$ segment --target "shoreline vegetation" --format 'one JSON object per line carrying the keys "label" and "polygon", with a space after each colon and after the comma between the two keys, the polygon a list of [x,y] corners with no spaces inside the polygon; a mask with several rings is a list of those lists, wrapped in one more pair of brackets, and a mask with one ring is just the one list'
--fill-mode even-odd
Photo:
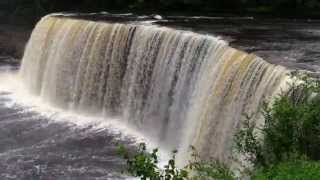
{"label": "shoreline vegetation", "polygon": [[[238,178],[228,166],[209,157],[201,160],[196,151],[197,147],[193,147],[192,157],[194,158],[186,168],[180,169],[176,166],[175,157],[177,151],[173,151],[173,155],[164,168],[158,166],[158,150],[154,149],[151,153],[147,152],[145,144],[141,144],[137,152],[126,152],[125,147],[119,147],[119,152],[127,162],[127,170],[129,174],[142,179],[161,180],[206,179],[223,179],[234,180],[243,177],[250,177],[255,180],[277,179],[281,180],[302,179],[320,179],[320,121],[319,117],[320,111],[320,80],[311,78],[305,75],[293,74],[292,78],[296,79],[287,92],[284,92],[277,97],[272,107],[264,106],[261,111],[265,120],[265,124],[259,128],[249,116],[245,117],[242,129],[235,135],[234,150],[236,154],[240,154],[253,166],[240,168],[246,170],[238,173],[242,175]],[[119,0],[115,1],[97,0],[72,0],[68,1],[62,0],[2,0],[0,4],[0,22],[5,25],[0,28],[0,55],[4,56],[8,54],[16,58],[21,58],[25,44],[35,23],[45,14],[61,11],[92,12],[108,11],[112,13],[125,11],[140,14],[182,15],[223,16],[243,16],[297,18],[320,18],[320,0],[187,0],[173,0],[169,1],[161,0]]]}
{"label": "shoreline vegetation", "polygon": [[239,180],[243,179],[262,180],[294,180],[320,179],[320,123],[319,119],[320,107],[320,80],[311,78],[308,74],[293,72],[292,77],[293,81],[290,85],[288,91],[281,93],[275,100],[271,107],[266,104],[260,109],[265,121],[265,125],[257,126],[254,119],[248,116],[244,117],[244,121],[242,127],[234,136],[234,145],[232,151],[232,161],[239,163],[240,167],[232,169],[226,164],[210,157],[201,158],[197,151],[197,147],[192,147],[191,156],[191,161],[183,168],[177,168],[175,156],[178,151],[173,151],[173,156],[164,167],[159,167],[158,162],[158,149],[154,149],[151,153],[147,152],[145,144],[141,144],[137,153],[127,153],[124,146],[119,146],[118,150],[120,155],[127,161],[127,173],[143,180],[180,180],[189,179],[200,180],[204,179],[209,180]]}
{"label": "shoreline vegetation", "polygon": [[318,10],[320,7],[320,0],[172,0],[168,1],[162,0],[117,0],[113,1],[97,0],[73,0],[69,1],[59,0],[2,0],[0,3],[0,16],[3,20],[16,23],[18,22],[28,24],[37,22],[38,19],[47,14],[55,12],[69,11],[78,12],[97,12],[106,11],[111,13],[128,12],[139,14],[155,14],[168,15],[207,16],[251,16],[265,18],[272,18],[276,17],[283,18],[320,18],[320,13]]}

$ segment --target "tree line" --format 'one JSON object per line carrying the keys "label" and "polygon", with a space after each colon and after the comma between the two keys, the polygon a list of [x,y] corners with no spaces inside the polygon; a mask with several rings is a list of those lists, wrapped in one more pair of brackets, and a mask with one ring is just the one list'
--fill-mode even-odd
{"label": "tree line", "polygon": [[51,12],[64,11],[79,11],[83,12],[104,11],[115,11],[152,12],[163,13],[161,14],[170,13],[185,13],[206,14],[223,13],[244,14],[249,13],[253,14],[280,15],[284,14],[296,16],[308,16],[317,15],[317,12],[320,7],[320,0],[111,0],[61,0],[1,0],[0,5],[0,11],[7,16],[19,16],[36,18]]}

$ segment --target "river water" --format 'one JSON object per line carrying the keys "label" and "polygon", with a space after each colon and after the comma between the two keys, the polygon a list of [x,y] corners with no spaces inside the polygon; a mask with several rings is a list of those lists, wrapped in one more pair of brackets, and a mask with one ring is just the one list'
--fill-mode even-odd
{"label": "river water", "polygon": [[116,120],[111,120],[106,123],[100,118],[80,116],[49,107],[37,100],[37,98],[30,96],[21,89],[16,81],[16,74],[18,67],[15,65],[2,63],[0,67],[0,165],[0,180],[85,180],[120,179],[130,179],[120,173],[124,170],[125,161],[118,156],[117,149],[118,145],[124,145],[130,150],[134,148],[137,142],[142,142],[143,140],[139,134],[116,122]]}
{"label": "river water", "polygon": [[249,17],[243,18],[198,18],[172,17],[172,19],[167,22],[159,22],[159,24],[180,28],[211,35],[220,36],[227,41],[234,47],[250,53],[254,53],[271,63],[278,64],[294,69],[302,69],[316,72],[320,72],[320,48],[319,44],[320,36],[320,21],[316,20],[300,19],[301,20],[273,19],[262,19]]}
{"label": "river water", "polygon": [[[140,133],[130,129],[115,119],[111,119],[107,123],[98,117],[82,116],[67,113],[50,107],[35,97],[29,96],[16,79],[15,75],[20,67],[16,64],[0,63],[0,70],[0,179],[37,180],[91,180],[114,179],[126,179],[127,177],[121,175],[125,162],[116,153],[117,144],[123,144],[129,148],[135,148],[137,142],[146,141]],[[129,14],[123,15],[103,15],[77,15],[78,18],[101,20],[112,22],[137,23],[172,27],[176,29],[186,30],[220,37],[230,43],[232,47],[251,53],[255,53],[269,62],[282,65],[291,69],[299,69],[313,71],[316,75],[320,70],[320,47],[318,43],[320,39],[320,22],[313,20],[256,19],[249,17],[242,18],[202,17],[167,17],[137,16]]]}

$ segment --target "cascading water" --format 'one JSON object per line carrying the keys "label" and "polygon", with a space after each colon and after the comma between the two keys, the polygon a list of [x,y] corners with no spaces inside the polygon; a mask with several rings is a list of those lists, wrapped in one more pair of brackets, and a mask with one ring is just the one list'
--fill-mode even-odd
{"label": "cascading water", "polygon": [[282,83],[286,81],[287,75],[287,70],[280,66],[270,64],[252,54],[248,54],[229,47],[227,43],[214,37],[161,27],[132,24],[115,24],[49,16],[42,19],[35,29],[27,46],[20,71],[20,75],[30,92],[55,106],[77,112],[116,117],[136,128],[169,150],[178,149],[184,154],[190,145],[196,146],[202,157],[212,157],[227,161],[230,154],[230,148],[233,134],[240,126],[244,114],[255,115],[263,101],[267,100],[278,92]]}

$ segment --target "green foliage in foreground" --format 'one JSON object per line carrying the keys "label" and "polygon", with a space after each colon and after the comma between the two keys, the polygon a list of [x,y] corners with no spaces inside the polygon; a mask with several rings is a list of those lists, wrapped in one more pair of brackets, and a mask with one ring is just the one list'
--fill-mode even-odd
{"label": "green foliage in foreground", "polygon": [[[262,127],[257,127],[255,123],[249,118],[243,123],[243,127],[235,136],[235,151],[252,164],[253,170],[246,172],[239,172],[246,177],[250,177],[254,180],[315,180],[320,179],[320,85],[320,81],[311,78],[304,75],[296,75],[292,78],[297,79],[290,86],[289,90],[281,94],[274,102],[270,108],[266,104],[263,109],[263,115],[265,122]],[[194,149],[192,154],[193,160],[183,169],[176,168],[175,157],[176,151],[173,152],[173,157],[163,169],[158,167],[158,151],[156,148],[150,155],[146,150],[146,145],[142,143],[137,154],[131,157],[125,152],[123,146],[119,149],[121,153],[127,161],[128,168],[128,172],[134,176],[142,179],[159,180],[207,179],[226,180],[234,180],[239,179],[227,166],[220,162],[212,159],[207,161],[201,160]],[[248,168],[244,167],[245,171]]]}
{"label": "green foliage in foreground", "polygon": [[195,158],[185,168],[179,169],[176,165],[175,156],[178,151],[173,151],[173,155],[166,165],[162,168],[158,166],[158,150],[154,149],[151,154],[146,151],[146,145],[142,143],[140,145],[137,153],[131,156],[126,151],[123,146],[119,146],[118,150],[119,154],[125,158],[127,162],[127,169],[128,173],[143,180],[148,180],[146,179],[155,180],[182,180],[186,179],[199,180],[211,179],[224,180],[235,180],[235,177],[232,171],[224,164],[214,160],[204,161],[199,159],[199,157],[195,150],[191,157]]}
{"label": "green foliage in foreground", "polygon": [[269,179],[276,180],[318,180],[320,177],[320,163],[318,162],[306,161],[295,161],[297,162],[293,162],[281,163],[267,170],[263,170],[261,171],[253,178],[251,179],[258,180],[271,180]]}
{"label": "green foliage in foreground", "polygon": [[241,154],[245,155],[246,159],[258,168],[263,167],[267,168],[276,164],[297,159],[301,159],[320,160],[320,92],[320,81],[313,79],[303,75],[293,77],[297,79],[297,80],[291,84],[289,91],[283,93],[277,98],[275,100],[272,107],[264,107],[263,112],[265,123],[262,127],[256,127],[256,125],[248,119],[244,124],[243,129],[236,134],[236,145],[235,149]]}
{"label": "green foliage in foreground", "polygon": [[210,179],[223,180],[234,180],[236,179],[235,175],[226,164],[223,163],[213,159],[205,160],[200,160],[199,156],[194,147],[192,147],[192,160],[187,167],[186,167],[188,171],[192,171],[194,176],[190,176],[189,179],[200,180]]}
{"label": "green foliage in foreground", "polygon": [[168,180],[172,179],[177,180],[182,180],[188,177],[188,172],[185,170],[180,169],[176,168],[175,159],[176,150],[174,153],[173,151],[173,157],[169,160],[167,165],[162,169],[161,169],[157,166],[158,162],[158,149],[154,149],[151,154],[146,151],[146,145],[142,143],[139,147],[138,151],[139,152],[131,157],[130,158],[128,154],[122,146],[120,146],[118,150],[121,156],[122,154],[127,161],[128,168],[128,172],[132,175],[136,177],[140,177],[143,180],[149,179],[154,180]]}

